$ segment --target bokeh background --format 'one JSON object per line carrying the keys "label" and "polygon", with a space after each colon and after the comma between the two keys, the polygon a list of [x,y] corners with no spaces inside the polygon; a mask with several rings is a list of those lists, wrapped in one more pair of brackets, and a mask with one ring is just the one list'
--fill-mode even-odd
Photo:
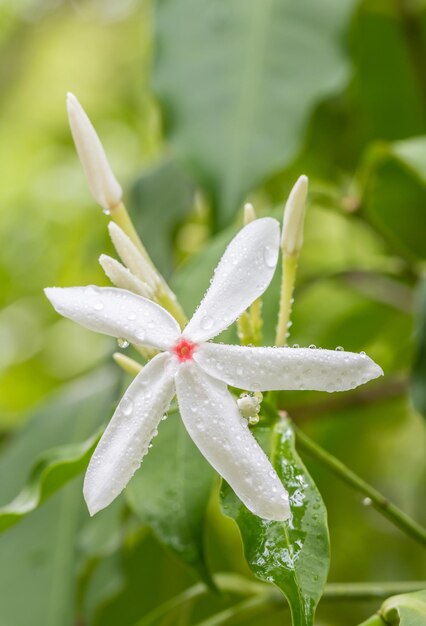
{"label": "bokeh background", "polygon": [[[20,491],[36,459],[50,447],[85,440],[107,419],[126,381],[110,358],[117,344],[58,317],[44,299],[42,287],[54,285],[108,284],[96,260],[102,252],[113,253],[106,231],[107,218],[91,199],[70,137],[65,110],[66,91],[76,93],[98,130],[141,235],[158,266],[170,279],[189,314],[199,301],[223,247],[242,222],[242,202],[251,199],[260,215],[280,215],[289,189],[302,172],[311,178],[304,247],[300,263],[290,343],[365,351],[384,367],[386,379],[356,392],[337,397],[307,392],[283,395],[281,404],[311,435],[417,519],[426,523],[425,489],[425,366],[426,304],[420,288],[426,255],[426,3],[422,0],[282,0],[227,0],[0,0],[0,503],[8,503]],[[122,500],[102,517],[88,520],[78,479],[0,538],[0,626],[115,625],[142,626],[144,615],[196,581],[197,577],[157,540],[161,534]],[[327,472],[306,460],[328,507],[332,552],[331,581],[413,580],[425,577],[425,553]],[[207,555],[212,571],[238,571],[248,576],[237,531],[212,502],[206,522]],[[234,601],[210,594],[149,623],[195,625]],[[356,624],[377,608],[377,602],[321,604],[317,624]],[[273,343],[279,281],[275,280],[265,300],[265,340]],[[274,606],[262,616],[234,616],[235,624],[287,624],[290,616]]]}

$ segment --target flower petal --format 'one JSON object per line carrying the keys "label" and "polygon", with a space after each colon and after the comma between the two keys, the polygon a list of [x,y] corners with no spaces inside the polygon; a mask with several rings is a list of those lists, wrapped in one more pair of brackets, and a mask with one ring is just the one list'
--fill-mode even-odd
{"label": "flower petal", "polygon": [[88,287],[52,288],[45,289],[46,295],[58,313],[94,331],[118,337],[122,337],[132,343],[139,344],[164,350],[174,345],[180,336],[180,328],[174,318],[160,306],[140,296],[125,290],[109,287],[102,287],[86,286]]}
{"label": "flower petal", "polygon": [[260,517],[272,520],[283,520],[288,518],[290,514],[288,495],[269,460],[252,435],[245,420],[240,415],[236,405],[225,384],[206,375],[196,364],[190,362],[180,365],[176,378],[176,389],[181,416],[190,436],[209,462],[230,485],[247,508]]}
{"label": "flower petal", "polygon": [[278,390],[314,390],[331,392],[352,389],[382,375],[383,371],[373,360],[363,353],[359,354],[346,351],[299,348],[246,347],[211,343],[206,343],[198,348],[193,357],[201,368],[211,376],[238,388],[255,391]]}
{"label": "flower petal", "polygon": [[83,492],[90,514],[93,515],[110,504],[122,491],[140,465],[143,457],[147,452],[151,439],[155,436],[157,427],[163,415],[167,411],[174,393],[174,378],[177,366],[177,360],[168,353],[156,355],[140,372],[126,391],[100,441],[91,459],[85,478]]}
{"label": "flower petal", "polygon": [[254,221],[243,228],[229,244],[216,269],[210,287],[206,293],[199,307],[185,329],[183,334],[195,343],[210,339],[218,334],[236,320],[247,307],[265,291],[273,276],[278,258],[280,233],[278,221],[271,218],[262,218]]}

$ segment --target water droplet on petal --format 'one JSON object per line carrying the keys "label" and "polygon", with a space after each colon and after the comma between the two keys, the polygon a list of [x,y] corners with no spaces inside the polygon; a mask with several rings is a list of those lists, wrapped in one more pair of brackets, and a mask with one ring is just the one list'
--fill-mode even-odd
{"label": "water droplet on petal", "polygon": [[212,317],[208,315],[204,315],[201,320],[200,324],[202,329],[204,330],[208,330],[212,328],[213,324],[214,321]]}
{"label": "water droplet on petal", "polygon": [[117,343],[120,348],[124,349],[128,347],[129,346],[129,342],[124,338],[120,337],[117,339]]}
{"label": "water droplet on petal", "polygon": [[99,301],[98,301],[93,304],[93,308],[98,311],[101,311],[104,307],[103,303]]}
{"label": "water droplet on petal", "polygon": [[316,347],[314,344],[310,344],[309,347],[309,348],[313,350],[317,348]]}
{"label": "water droplet on petal", "polygon": [[300,348],[299,344],[295,343],[292,347],[297,349]]}
{"label": "water droplet on petal", "polygon": [[360,355],[362,358],[366,357],[366,354],[363,350],[362,352],[361,350]]}
{"label": "water droplet on petal", "polygon": [[344,348],[342,346],[338,346],[334,349],[337,351],[344,351]]}
{"label": "water droplet on petal", "polygon": [[121,402],[120,404],[120,408],[122,412],[124,415],[128,416],[132,413],[133,409],[133,402],[128,398],[124,397]]}
{"label": "water droplet on petal", "polygon": [[109,216],[111,213],[110,209],[108,208],[103,208],[102,211],[106,216]]}
{"label": "water droplet on petal", "polygon": [[269,268],[274,268],[277,262],[278,255],[278,251],[275,249],[269,246],[265,246],[263,250],[263,257],[265,265]]}

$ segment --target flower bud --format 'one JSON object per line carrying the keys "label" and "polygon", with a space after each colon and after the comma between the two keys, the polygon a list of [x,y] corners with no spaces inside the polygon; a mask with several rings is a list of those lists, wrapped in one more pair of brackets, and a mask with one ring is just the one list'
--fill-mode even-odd
{"label": "flower bud", "polygon": [[133,275],[137,276],[142,282],[147,284],[151,291],[155,293],[160,284],[160,279],[158,275],[150,262],[143,256],[139,250],[119,226],[114,222],[110,222],[108,226],[109,233],[116,251],[123,262]]}
{"label": "flower bud", "polygon": [[281,247],[284,253],[291,255],[296,255],[300,252],[303,242],[303,231],[305,210],[308,187],[308,178],[305,176],[300,176],[291,191],[285,207],[281,241]]}
{"label": "flower bud", "polygon": [[122,289],[125,289],[149,299],[153,299],[154,293],[150,286],[141,280],[128,269],[115,259],[108,256],[109,255],[102,254],[98,260],[106,275],[115,286]]}
{"label": "flower bud", "polygon": [[70,126],[75,145],[91,192],[96,202],[108,213],[121,203],[122,190],[112,171],[99,138],[87,115],[74,94],[68,93],[67,98],[67,108]]}
{"label": "flower bud", "polygon": [[247,202],[244,206],[244,225],[248,224],[256,219],[256,215],[255,210],[252,204]]}

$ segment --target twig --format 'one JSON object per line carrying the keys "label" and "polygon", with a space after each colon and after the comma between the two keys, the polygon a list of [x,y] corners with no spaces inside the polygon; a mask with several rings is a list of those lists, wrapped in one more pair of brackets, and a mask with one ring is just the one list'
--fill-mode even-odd
{"label": "twig", "polygon": [[419,524],[391,502],[373,487],[356,474],[343,463],[320,446],[296,426],[294,426],[295,430],[296,438],[299,447],[324,465],[343,481],[371,500],[371,504],[385,517],[406,534],[425,547],[426,547],[426,529]]}

